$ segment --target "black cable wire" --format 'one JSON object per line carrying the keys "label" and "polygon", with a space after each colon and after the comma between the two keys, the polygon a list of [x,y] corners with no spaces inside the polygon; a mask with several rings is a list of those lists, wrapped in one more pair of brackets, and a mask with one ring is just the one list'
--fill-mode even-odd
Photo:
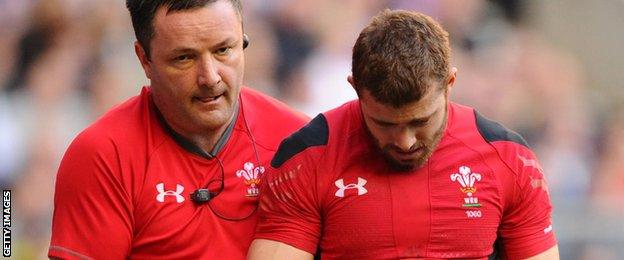
{"label": "black cable wire", "polygon": [[[213,213],[217,217],[227,221],[241,221],[246,219],[253,215],[257,210],[259,206],[259,202],[257,202],[252,211],[248,214],[243,217],[228,217],[220,213],[212,207],[211,201],[223,191],[225,187],[224,180],[225,175],[225,171],[223,163],[219,157],[215,155],[214,158],[216,158],[219,164],[221,171],[221,184],[218,192],[215,193],[211,200],[207,202],[209,208]],[[243,118],[246,132],[252,143],[252,144],[257,162],[257,167],[264,168],[261,163],[255,140],[251,132],[246,118],[244,112],[242,99],[239,95],[240,113]]]}

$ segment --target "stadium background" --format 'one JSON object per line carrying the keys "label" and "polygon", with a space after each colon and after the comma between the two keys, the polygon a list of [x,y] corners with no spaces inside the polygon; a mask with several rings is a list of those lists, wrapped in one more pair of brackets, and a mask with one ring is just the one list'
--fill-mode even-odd
{"label": "stadium background", "polygon": [[[419,10],[439,20],[450,33],[453,46],[453,65],[459,69],[457,82],[451,99],[476,107],[484,114],[521,133],[535,150],[545,169],[554,206],[554,227],[558,237],[562,259],[624,259],[624,129],[624,50],[624,0],[557,0],[545,1],[497,0],[243,0],[245,30],[252,40],[246,52],[246,84],[277,97],[310,115],[320,112],[355,97],[346,80],[350,67],[351,46],[370,17],[385,7]],[[62,154],[74,136],[113,105],[139,92],[140,86],[147,83],[132,48],[134,39],[128,14],[122,0],[0,0],[0,182],[3,189],[13,189],[13,257],[20,259],[45,259],[50,233],[54,178]]]}

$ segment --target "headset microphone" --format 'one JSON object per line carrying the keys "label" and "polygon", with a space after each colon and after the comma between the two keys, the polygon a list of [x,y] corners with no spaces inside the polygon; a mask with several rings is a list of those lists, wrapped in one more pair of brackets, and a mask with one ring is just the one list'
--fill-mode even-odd
{"label": "headset microphone", "polygon": [[199,204],[201,204],[205,203],[209,201],[214,197],[217,195],[213,193],[212,193],[207,189],[197,189],[192,193],[190,194],[191,198],[191,200]]}

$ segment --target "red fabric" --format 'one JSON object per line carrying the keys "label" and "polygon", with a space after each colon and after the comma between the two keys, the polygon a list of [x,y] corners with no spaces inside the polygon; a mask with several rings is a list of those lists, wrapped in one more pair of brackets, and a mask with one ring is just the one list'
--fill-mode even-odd
{"label": "red fabric", "polygon": [[[310,147],[291,158],[278,168],[269,168],[266,180],[262,187],[260,217],[255,237],[283,242],[314,254],[320,248],[322,259],[466,258],[471,259],[485,259],[493,252],[495,241],[499,239],[506,255],[511,259],[533,256],[557,244],[554,235],[548,228],[551,224],[551,207],[542,173],[533,154],[527,147],[508,141],[486,142],[478,132],[473,109],[456,104],[449,104],[449,120],[442,141],[426,165],[409,173],[390,172],[382,155],[378,153],[365,130],[357,100],[325,113],[329,129],[328,145]],[[479,174],[481,178],[474,182],[471,198],[462,188],[457,178],[453,181],[451,176],[469,168],[471,174]],[[344,197],[336,196],[342,180]],[[364,187],[367,193],[359,194],[358,185]],[[366,181],[365,185],[359,185],[358,177]]]}
{"label": "red fabric", "polygon": [[[211,181],[221,179],[221,170],[217,159],[206,159],[183,149],[165,132],[155,113],[148,88],[144,88],[140,96],[133,98],[112,110],[80,134],[69,147],[63,159],[57,176],[52,236],[48,257],[71,258],[119,259],[127,258],[138,259],[217,259],[244,259],[251,240],[257,217],[257,213],[242,221],[227,221],[219,218],[205,205],[196,205],[190,198],[189,194]],[[232,218],[241,218],[253,211],[257,204],[257,197],[247,196],[250,184],[236,174],[238,170],[243,170],[246,163],[252,163],[254,167],[259,167],[252,139],[248,133],[246,123],[251,131],[262,166],[267,167],[280,141],[306,123],[307,118],[290,110],[284,105],[255,91],[245,88],[241,91],[242,109],[239,113],[231,136],[217,156],[224,165],[225,190],[210,202],[213,207],[220,215]],[[180,202],[176,193],[185,200]]]}

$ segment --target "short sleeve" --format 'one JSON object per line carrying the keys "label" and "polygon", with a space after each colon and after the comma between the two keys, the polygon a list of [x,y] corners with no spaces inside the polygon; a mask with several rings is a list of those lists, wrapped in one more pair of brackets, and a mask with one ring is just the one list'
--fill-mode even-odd
{"label": "short sleeve", "polygon": [[54,207],[51,242],[47,256],[64,259],[121,259],[126,258],[130,250],[133,231],[132,226],[132,201],[120,181],[120,162],[116,147],[111,140],[96,135],[88,129],[77,137],[66,151],[57,174],[54,201]]}
{"label": "short sleeve", "polygon": [[515,181],[511,182],[511,187],[505,187],[509,192],[508,199],[499,232],[501,251],[510,259],[526,258],[543,252],[557,244],[552,225],[552,207],[549,196],[547,184],[541,167],[533,152],[523,145],[511,142],[497,142],[496,146],[501,156],[506,163],[515,173]]}
{"label": "short sleeve", "polygon": [[326,118],[323,114],[319,114],[305,126],[281,142],[268,170],[261,188],[259,208],[259,220],[254,238],[271,240],[285,243],[313,254],[316,252],[320,237],[321,227],[321,205],[318,195],[318,170],[328,142],[329,130]]}
{"label": "short sleeve", "polygon": [[319,201],[317,196],[316,177],[317,150],[322,148],[311,148],[287,161],[278,168],[270,167],[261,188],[259,212],[259,219],[254,239],[266,239],[285,243],[313,254],[316,252],[320,236],[321,224],[321,218]]}

